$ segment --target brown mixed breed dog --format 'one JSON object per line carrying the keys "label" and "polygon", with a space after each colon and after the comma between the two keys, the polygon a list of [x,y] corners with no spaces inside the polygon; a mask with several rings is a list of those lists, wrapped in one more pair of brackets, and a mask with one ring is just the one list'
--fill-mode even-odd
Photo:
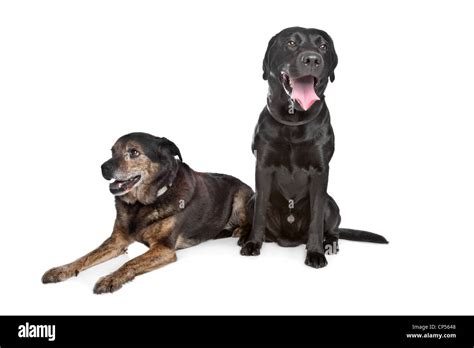
{"label": "brown mixed breed dog", "polygon": [[81,271],[125,253],[128,246],[135,241],[145,244],[150,249],[143,254],[129,261],[113,273],[102,278],[96,283],[94,290],[95,294],[114,292],[139,275],[176,261],[176,250],[192,246],[207,240],[233,236],[245,238],[251,228],[249,214],[248,203],[253,194],[252,189],[241,181],[229,175],[195,172],[189,166],[182,162],[180,151],[174,143],[165,138],[156,137],[145,133],[131,133],[120,138],[112,148],[112,158],[102,165],[102,173],[105,179],[114,180],[110,185],[110,192],[115,195],[117,215],[112,234],[105,242],[96,249],[73,262],[47,271],[42,278],[43,283],[59,282],[78,275]]}

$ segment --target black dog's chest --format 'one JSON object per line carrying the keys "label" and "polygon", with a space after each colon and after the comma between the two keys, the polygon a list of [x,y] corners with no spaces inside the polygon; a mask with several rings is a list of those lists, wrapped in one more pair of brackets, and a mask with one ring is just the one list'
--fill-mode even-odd
{"label": "black dog's chest", "polygon": [[265,166],[270,167],[281,168],[289,173],[294,178],[299,177],[305,173],[310,174],[313,170],[317,170],[324,165],[322,157],[316,146],[309,144],[296,145],[289,143],[268,143],[270,144],[265,144],[263,153]]}
{"label": "black dog's chest", "polygon": [[[287,200],[292,200],[297,201],[308,196],[311,177],[321,172],[326,168],[333,149],[332,136],[322,136],[322,129],[317,129],[311,132],[297,131],[293,131],[294,127],[279,127],[272,129],[272,132],[267,132],[263,138],[258,134],[256,138],[257,160],[266,168],[272,168],[273,182],[272,187],[277,191]],[[296,137],[296,139],[288,139],[288,137]],[[294,132],[286,134],[291,130]]]}
{"label": "black dog's chest", "polygon": [[308,189],[311,176],[317,172],[322,165],[321,161],[314,152],[315,148],[311,146],[295,146],[289,144],[285,146],[272,147],[272,151],[268,153],[266,164],[273,168],[273,187],[282,194],[286,200],[299,200],[308,195]]}
{"label": "black dog's chest", "polygon": [[286,200],[292,200],[297,201],[299,200],[308,194],[308,188],[310,177],[309,172],[306,170],[298,168],[293,168],[290,170],[285,167],[281,167],[276,169],[274,175],[274,186],[282,195]]}

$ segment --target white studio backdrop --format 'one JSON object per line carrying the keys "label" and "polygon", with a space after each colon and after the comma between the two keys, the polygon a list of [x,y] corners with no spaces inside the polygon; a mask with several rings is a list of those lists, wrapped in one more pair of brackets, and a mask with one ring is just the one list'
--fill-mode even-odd
{"label": "white studio backdrop", "polygon": [[[0,134],[1,155],[0,314],[473,314],[473,196],[473,103],[474,59],[472,1],[168,1],[57,1],[1,1],[0,6]],[[267,87],[262,78],[261,64],[268,40],[283,27],[296,26],[323,28],[333,37],[339,58],[335,82],[325,91],[336,137],[336,152],[331,164],[329,191],[341,208],[342,226],[371,230],[389,238],[389,246],[342,241],[340,254],[330,257],[327,268],[316,270],[304,265],[304,246],[287,249],[265,243],[259,258],[241,257],[235,239],[213,241],[178,252],[178,262],[142,276],[112,295],[92,295],[95,281],[146,249],[140,245],[131,246],[129,254],[84,272],[80,276],[60,284],[42,285],[39,279],[48,268],[69,262],[96,247],[110,234],[115,216],[113,200],[99,167],[110,156],[109,149],[118,137],[131,131],[144,131],[171,139],[179,146],[185,162],[196,170],[229,173],[253,186],[254,158],[250,149],[253,129],[265,101]]]}

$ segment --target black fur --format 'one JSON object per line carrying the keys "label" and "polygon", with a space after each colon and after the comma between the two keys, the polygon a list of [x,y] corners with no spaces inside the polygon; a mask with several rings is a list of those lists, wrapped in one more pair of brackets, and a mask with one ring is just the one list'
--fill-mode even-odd
{"label": "black fur", "polygon": [[[324,253],[336,253],[338,249],[338,238],[379,243],[388,243],[384,237],[369,232],[339,228],[340,220],[339,209],[335,201],[327,194],[329,164],[334,152],[334,136],[330,121],[330,115],[324,99],[324,92],[329,81],[334,81],[335,77],[334,73],[338,60],[332,39],[325,31],[295,27],[286,29],[270,39],[263,62],[263,79],[268,80],[269,90],[266,106],[261,113],[255,130],[252,148],[257,158],[256,175],[256,193],[254,202],[253,227],[248,239],[243,245],[241,251],[242,255],[258,255],[263,241],[274,241],[283,246],[293,246],[306,243],[307,253],[306,264],[315,268],[324,267],[327,263]],[[292,80],[309,76],[315,79],[315,93],[321,98],[306,110],[296,103],[291,111],[289,107],[293,103],[287,91],[289,87],[285,83],[285,78]],[[317,63],[310,65],[301,59],[307,56],[316,57]]]}

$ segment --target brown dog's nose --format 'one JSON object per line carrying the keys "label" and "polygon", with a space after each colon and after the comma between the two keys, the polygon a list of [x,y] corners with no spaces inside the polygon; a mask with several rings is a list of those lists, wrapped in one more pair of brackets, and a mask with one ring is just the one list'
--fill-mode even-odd
{"label": "brown dog's nose", "polygon": [[322,60],[322,58],[318,53],[314,52],[303,52],[301,55],[301,61],[305,67],[316,68],[321,64]]}
{"label": "brown dog's nose", "polygon": [[111,180],[113,177],[113,173],[112,165],[109,160],[108,162],[103,163],[101,167],[102,174],[105,179],[107,180]]}

